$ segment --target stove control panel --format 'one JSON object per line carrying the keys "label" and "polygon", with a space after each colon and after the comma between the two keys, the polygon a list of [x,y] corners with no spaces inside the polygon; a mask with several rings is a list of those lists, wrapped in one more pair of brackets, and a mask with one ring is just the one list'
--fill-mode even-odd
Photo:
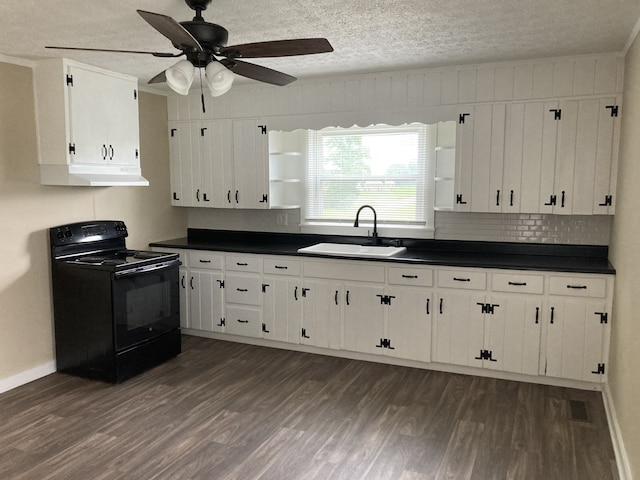
{"label": "stove control panel", "polygon": [[127,227],[123,221],[95,221],[91,222],[84,222],[54,227],[50,229],[50,238],[52,246],[58,246],[100,241],[122,238],[128,237]]}

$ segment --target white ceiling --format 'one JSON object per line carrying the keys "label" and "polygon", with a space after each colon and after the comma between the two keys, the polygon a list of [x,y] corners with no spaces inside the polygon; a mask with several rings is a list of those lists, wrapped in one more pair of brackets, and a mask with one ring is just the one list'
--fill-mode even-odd
{"label": "white ceiling", "polygon": [[[260,59],[255,62],[301,78],[346,73],[357,73],[559,56],[623,51],[640,16],[640,0],[215,0],[203,15],[206,20],[224,26],[229,32],[229,45],[251,42],[303,37],[327,37],[335,49],[334,53],[285,58]],[[135,76],[144,82],[177,61],[144,55],[46,50],[45,45],[175,52],[170,42],[145,22],[135,11],[141,9],[169,15],[178,21],[191,20],[193,13],[182,0],[3,0],[0,4],[0,54],[29,59],[62,56]]]}

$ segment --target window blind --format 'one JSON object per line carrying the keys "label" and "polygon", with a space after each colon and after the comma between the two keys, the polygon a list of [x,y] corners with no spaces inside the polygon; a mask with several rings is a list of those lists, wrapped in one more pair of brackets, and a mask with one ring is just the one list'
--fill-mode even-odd
{"label": "window blind", "polygon": [[[304,208],[304,222],[309,223],[352,223],[358,208],[366,203],[376,209],[379,224],[387,224],[425,226],[433,203],[433,179],[436,133],[436,125],[411,124],[399,126],[381,126],[342,128],[328,128],[318,131],[309,131],[309,151],[306,178],[306,200]],[[373,214],[368,210],[361,213],[364,220]]]}

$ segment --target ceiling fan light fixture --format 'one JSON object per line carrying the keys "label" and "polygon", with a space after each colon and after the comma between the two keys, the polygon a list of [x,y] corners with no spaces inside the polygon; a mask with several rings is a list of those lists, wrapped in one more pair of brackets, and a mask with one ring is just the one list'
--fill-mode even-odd
{"label": "ceiling fan light fixture", "polygon": [[233,73],[218,61],[212,61],[207,65],[205,70],[206,82],[212,96],[215,97],[219,96],[229,91],[233,83],[234,77]]}
{"label": "ceiling fan light fixture", "polygon": [[169,87],[178,94],[184,95],[188,95],[189,89],[193,81],[195,68],[192,63],[187,60],[181,60],[166,70],[166,80]]}

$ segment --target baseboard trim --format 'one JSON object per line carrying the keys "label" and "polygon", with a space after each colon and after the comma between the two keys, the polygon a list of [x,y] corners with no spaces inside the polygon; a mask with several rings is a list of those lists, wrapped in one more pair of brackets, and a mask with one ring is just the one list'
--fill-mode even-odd
{"label": "baseboard trim", "polygon": [[603,401],[608,423],[618,471],[621,480],[633,480],[629,463],[619,425],[618,419],[608,383],[604,385],[603,393]]}
{"label": "baseboard trim", "polygon": [[0,380],[0,394],[8,391],[48,375],[54,373],[56,370],[56,366],[55,361],[53,361],[36,367],[4,379]]}

